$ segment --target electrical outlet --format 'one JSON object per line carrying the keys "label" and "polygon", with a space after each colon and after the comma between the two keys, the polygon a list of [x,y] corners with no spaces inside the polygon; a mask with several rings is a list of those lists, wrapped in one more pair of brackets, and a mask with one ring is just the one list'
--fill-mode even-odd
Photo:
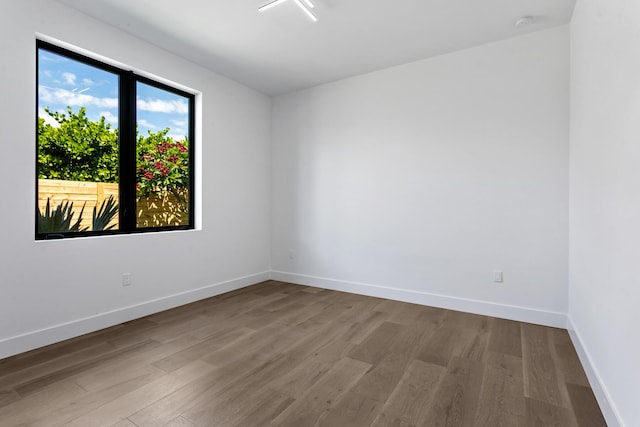
{"label": "electrical outlet", "polygon": [[503,272],[498,270],[494,271],[494,280],[492,280],[496,283],[503,283]]}
{"label": "electrical outlet", "polygon": [[122,286],[124,287],[131,286],[132,284],[132,277],[131,273],[123,273],[122,276]]}

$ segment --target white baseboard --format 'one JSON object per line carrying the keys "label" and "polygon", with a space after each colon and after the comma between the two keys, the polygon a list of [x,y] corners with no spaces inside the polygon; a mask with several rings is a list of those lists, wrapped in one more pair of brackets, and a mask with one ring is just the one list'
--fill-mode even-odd
{"label": "white baseboard", "polygon": [[277,280],[334,290],[460,311],[555,327],[567,328],[566,314],[562,313],[494,303],[396,288],[387,287],[277,271],[270,271],[243,277],[184,292],[61,324],[0,340],[0,359],[135,319],[261,282],[271,278]]}
{"label": "white baseboard", "polygon": [[92,316],[57,325],[16,336],[0,340],[0,359],[92,332],[162,311],[207,298],[264,281],[270,279],[270,271],[260,273],[239,278],[168,296]]}
{"label": "white baseboard", "polygon": [[593,362],[589,352],[584,343],[579,332],[573,322],[572,318],[569,314],[567,317],[567,327],[574,346],[578,354],[580,360],[584,368],[597,401],[609,427],[625,427],[622,419],[609,393],[602,380],[598,370]]}
{"label": "white baseboard", "polygon": [[566,328],[567,326],[565,313],[533,309],[529,308],[435,294],[404,289],[385,287],[362,283],[358,283],[319,277],[276,271],[272,271],[271,278],[275,280],[364,295],[401,301],[417,304],[466,312],[519,321],[547,326]]}
{"label": "white baseboard", "polygon": [[586,372],[594,393],[609,427],[625,427],[619,414],[576,328],[571,318],[564,313],[533,309],[529,308],[408,290],[277,271],[268,271],[207,286],[84,318],[0,340],[0,359],[139,318],[169,309],[262,282],[271,279],[298,284],[436,307],[567,329]]}

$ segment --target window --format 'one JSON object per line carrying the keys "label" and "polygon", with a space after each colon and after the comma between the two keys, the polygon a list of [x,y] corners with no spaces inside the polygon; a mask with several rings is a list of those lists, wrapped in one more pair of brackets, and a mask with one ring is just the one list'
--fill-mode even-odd
{"label": "window", "polygon": [[42,41],[37,41],[37,81],[36,238],[41,239],[168,230],[192,229],[194,222],[194,95],[150,79]]}

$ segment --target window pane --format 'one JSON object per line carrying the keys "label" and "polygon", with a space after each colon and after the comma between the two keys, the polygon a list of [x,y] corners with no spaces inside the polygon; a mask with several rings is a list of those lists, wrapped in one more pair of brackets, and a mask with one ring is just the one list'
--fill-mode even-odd
{"label": "window pane", "polygon": [[136,87],[137,95],[137,127],[136,178],[137,228],[189,225],[190,173],[189,151],[190,107],[189,98],[157,87],[138,82]]}
{"label": "window pane", "polygon": [[37,158],[38,193],[37,229],[39,233],[58,233],[88,231],[113,230],[119,228],[118,203],[119,162],[118,135],[119,79],[117,75],[45,49],[38,48],[38,135]]}

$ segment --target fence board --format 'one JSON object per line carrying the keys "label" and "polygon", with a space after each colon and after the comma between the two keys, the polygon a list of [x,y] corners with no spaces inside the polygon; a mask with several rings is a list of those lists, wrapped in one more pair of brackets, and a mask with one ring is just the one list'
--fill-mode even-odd
{"label": "fence board", "polygon": [[[48,198],[52,209],[65,201],[73,202],[73,208],[74,218],[77,218],[84,205],[81,226],[91,230],[92,223],[93,207],[99,208],[102,202],[110,196],[114,197],[117,203],[119,199],[119,189],[117,183],[86,182],[60,180],[38,179],[38,206],[43,213],[45,209]],[[170,225],[188,225],[188,214],[182,211],[180,201],[173,195],[168,195],[163,197],[153,196],[139,200],[137,204],[137,227],[150,227]],[[114,229],[118,229],[118,216],[110,224],[116,225]]]}
{"label": "fence board", "polygon": [[[59,180],[39,179],[38,182],[38,204],[41,211],[44,212],[48,198],[50,201],[50,208],[53,209],[58,205],[66,201],[73,202],[73,207],[74,219],[77,219],[84,205],[84,210],[82,214],[81,228],[92,229],[92,222],[93,208],[97,206],[99,208],[105,194],[107,198],[111,194],[118,201],[118,183],[103,183]],[[118,227],[118,216],[110,224],[115,225],[116,230]],[[98,197],[102,193],[102,198]]]}

